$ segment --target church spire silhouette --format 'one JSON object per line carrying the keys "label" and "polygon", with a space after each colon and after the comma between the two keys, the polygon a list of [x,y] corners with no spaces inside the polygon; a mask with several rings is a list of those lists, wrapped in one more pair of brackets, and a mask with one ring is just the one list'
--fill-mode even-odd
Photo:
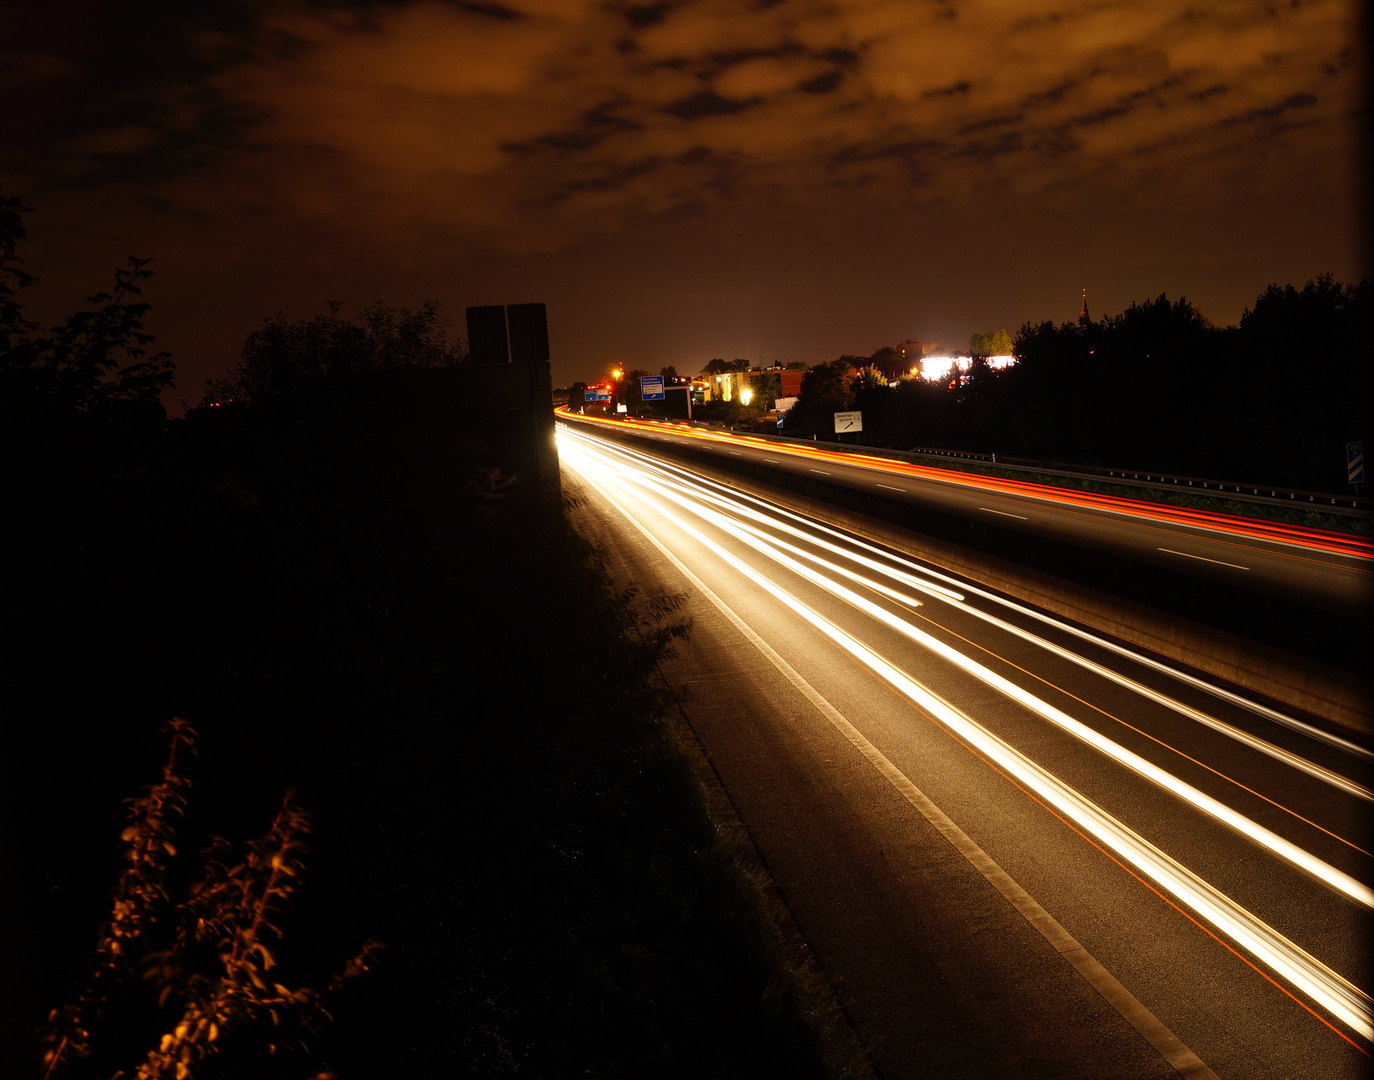
{"label": "church spire silhouette", "polygon": [[1091,322],[1086,299],[1086,288],[1083,288],[1083,295],[1082,306],[1078,321],[1080,326],[1087,326]]}

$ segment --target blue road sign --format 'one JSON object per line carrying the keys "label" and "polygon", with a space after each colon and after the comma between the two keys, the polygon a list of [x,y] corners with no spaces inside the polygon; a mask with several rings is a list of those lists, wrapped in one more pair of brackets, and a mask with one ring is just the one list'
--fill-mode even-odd
{"label": "blue road sign", "polygon": [[584,401],[609,401],[610,397],[610,393],[609,389],[598,387],[588,387],[584,392]]}
{"label": "blue road sign", "polygon": [[1349,442],[1347,446],[1347,456],[1348,482],[1354,484],[1362,483],[1364,479],[1364,470],[1362,448],[1362,442]]}
{"label": "blue road sign", "polygon": [[661,400],[665,399],[663,376],[646,376],[640,377],[641,387],[641,397],[643,401]]}

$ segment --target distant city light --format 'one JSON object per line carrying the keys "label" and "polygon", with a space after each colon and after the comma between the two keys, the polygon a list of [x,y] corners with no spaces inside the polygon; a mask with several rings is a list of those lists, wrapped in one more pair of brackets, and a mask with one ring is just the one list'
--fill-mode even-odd
{"label": "distant city light", "polygon": [[740,398],[742,403],[747,406],[751,403],[753,396],[752,390],[746,387],[741,391]]}
{"label": "distant city light", "polygon": [[[972,357],[936,356],[926,356],[919,361],[919,371],[923,379],[933,382],[943,381],[956,371],[961,375],[965,375],[972,369]],[[1010,354],[986,357],[986,365],[993,370],[1003,370],[1016,364],[1016,358]]]}

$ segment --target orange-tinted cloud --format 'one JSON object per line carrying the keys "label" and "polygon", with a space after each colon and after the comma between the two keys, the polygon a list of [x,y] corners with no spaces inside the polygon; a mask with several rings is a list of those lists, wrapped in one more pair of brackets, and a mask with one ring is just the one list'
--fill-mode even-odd
{"label": "orange-tinted cloud", "polygon": [[[86,34],[78,56],[31,41],[17,43],[5,77],[53,120],[0,147],[4,182],[68,224],[68,250],[138,251],[203,283],[227,281],[254,319],[301,294],[313,308],[326,294],[414,302],[429,294],[464,303],[563,296],[566,355],[680,347],[660,360],[688,365],[695,352],[815,359],[913,335],[963,340],[969,331],[1076,312],[1078,289],[1092,284],[1104,309],[1167,289],[1200,298],[1218,320],[1232,320],[1269,280],[1353,269],[1359,69],[1353,0],[1256,3],[1251,0],[461,0],[327,7],[302,0],[205,0],[204,14],[145,46],[135,26],[101,57],[99,34]],[[641,321],[618,340],[629,296]],[[1067,296],[1073,310],[1046,310],[1046,297]]]}
{"label": "orange-tinted cloud", "polygon": [[1318,155],[1328,168],[1350,161],[1356,73],[1350,48],[1353,7],[1335,0],[1271,9],[1251,3],[1115,2],[936,3],[878,0],[758,5],[718,0],[619,7],[568,0],[515,0],[502,4],[444,4],[427,1],[360,17],[299,12],[270,19],[292,48],[221,72],[220,92],[263,117],[241,165],[295,213],[329,215],[371,205],[384,221],[424,220],[518,250],[554,247],[592,231],[614,229],[625,215],[698,212],[723,203],[758,200],[810,208],[861,190],[866,207],[974,201],[1090,180],[1140,200],[1209,198],[1208,187],[1237,179],[1280,187]]}

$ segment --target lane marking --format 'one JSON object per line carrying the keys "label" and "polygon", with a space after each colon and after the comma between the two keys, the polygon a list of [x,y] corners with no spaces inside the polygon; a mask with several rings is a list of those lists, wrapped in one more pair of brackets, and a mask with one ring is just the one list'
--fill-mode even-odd
{"label": "lane marking", "polygon": [[774,464],[778,463],[778,459],[770,459],[764,458],[765,462],[770,463],[774,463]]}
{"label": "lane marking", "polygon": [[[715,498],[762,519],[758,509],[752,512],[741,506],[740,500],[767,511],[769,524],[885,573],[894,574],[911,587],[961,601],[966,597],[945,587],[915,577],[821,540],[814,534],[825,534],[940,581],[959,587],[980,598],[1086,642],[1198,690],[1358,758],[1374,761],[1374,751],[1248,698],[1068,622],[928,566],[912,561],[910,555],[850,524],[845,530],[820,518],[802,516],[797,512],[640,454],[564,428],[570,436],[598,447],[601,452],[634,458],[640,467],[677,479],[688,479],[717,493]],[[1227,723],[1195,710],[1033,634],[974,607],[960,605],[967,613],[988,621],[1176,710],[1224,733],[1240,732]],[[1294,766],[1316,775],[1330,772],[1308,763]],[[784,519],[807,526],[805,531],[784,523]],[[1352,783],[1342,776],[1336,787]]]}
{"label": "lane marking", "polygon": [[610,503],[675,565],[678,570],[807,698],[828,721],[870,762],[1013,907],[1172,1067],[1189,1080],[1220,1080],[1214,1072],[1009,875],[802,676],[672,552],[616,500],[593,482]]}
{"label": "lane marking", "polygon": [[[986,646],[981,645],[926,615],[918,615],[925,621],[972,647],[993,657],[1027,676],[1063,694],[1073,700],[1210,772],[1366,856],[1374,857],[1372,853],[1325,827],[1226,774],[1210,766],[1180,749],[1075,694],[1063,687],[1017,664]],[[1374,800],[1374,794],[1362,786],[1333,774],[1354,794],[1369,801]]]}
{"label": "lane marking", "polygon": [[877,482],[876,486],[887,490],[899,492],[904,492],[908,489],[888,485]]}
{"label": "lane marking", "polygon": [[[1370,1041],[1374,1041],[1374,1020],[1368,995],[1346,979],[1052,773],[773,582],[630,483],[626,493],[645,504],[805,620],[960,739],[993,761],[1030,791],[1087,830],[1235,942]],[[1284,993],[1357,1049],[1364,1050],[1285,988]],[[630,519],[634,518],[582,469],[577,471]],[[1277,987],[1280,985],[1252,964],[1248,964]],[[619,482],[618,469],[612,466],[610,477]]]}
{"label": "lane marking", "polygon": [[810,471],[824,475],[831,475],[831,473],[826,471],[812,468]]}
{"label": "lane marking", "polygon": [[979,507],[980,510],[996,514],[1001,516],[1005,516],[1022,520],[1029,520],[1026,516],[1004,512],[989,508],[983,507]]}
{"label": "lane marking", "polygon": [[[1229,522],[1189,519],[1187,509],[1170,507],[1178,513],[1160,512],[1166,504],[1137,504],[1135,508],[1115,506],[1100,500],[1117,498],[1106,495],[1084,500],[1064,498],[1063,493],[1071,489],[1055,489],[1054,493],[1043,493],[1031,489],[1045,487],[1018,481],[1008,481],[1015,486],[1012,490],[1000,489],[999,493],[1053,504],[1069,513],[1074,513],[1072,507],[1129,518],[1138,523],[1146,519],[1170,525],[1212,533],[1222,533],[1251,540],[1366,561],[1374,559],[1374,551],[1330,546],[1330,541],[1340,542],[1339,534],[1327,534],[1309,539],[1276,536],[1267,531],[1228,528]],[[846,463],[858,468],[907,475],[927,483],[967,489],[996,487],[967,479],[974,474],[961,474],[958,479],[945,475],[934,475],[939,469],[909,465],[894,467],[897,463],[860,454],[820,454],[814,451],[788,448],[789,455],[802,459],[824,456],[849,459]],[[1370,571],[1360,567],[1349,568],[1336,566],[1318,559],[1301,559],[1327,569],[1348,569],[1368,577]],[[591,417],[576,417],[589,426],[615,425],[619,422]],[[724,442],[722,435],[693,431],[691,437],[700,440]],[[1239,519],[1245,523],[1265,525],[1255,519]],[[1279,552],[1272,553],[1281,556],[1302,558]]]}
{"label": "lane marking", "polygon": [[740,453],[735,451],[728,451],[731,455],[736,456],[744,456]]}
{"label": "lane marking", "polygon": [[1166,548],[1158,547],[1159,551],[1201,561],[1217,564],[1246,571],[1250,570],[1250,568],[1236,564]]}
{"label": "lane marking", "polygon": [[[962,611],[1059,656],[1101,677],[1124,687],[1149,700],[1245,745],[1251,749],[1280,761],[1321,781],[1367,802],[1374,802],[1374,793],[1361,784],[1339,773],[1319,765],[1261,738],[1194,708],[1048,640],[973,606],[962,603],[963,597],[958,594],[937,588],[937,593]],[[733,497],[742,494],[737,492],[731,495],[715,496],[717,503],[738,515],[758,521],[788,533],[808,543],[828,550],[917,589],[929,588],[929,584],[901,571],[830,543],[813,535],[785,524],[777,515],[796,517],[774,507],[770,517],[751,509]],[[1346,844],[1355,845],[1285,806],[1257,792],[1252,793]],[[647,466],[660,473],[671,483],[682,480],[678,470],[665,469],[651,459],[643,459]],[[800,555],[800,550],[787,544],[783,546]],[[704,493],[693,491],[694,497],[705,498]],[[698,488],[704,487],[701,478],[695,478]],[[982,651],[991,651],[982,646],[974,645]],[[689,490],[686,486],[679,483],[680,490]],[[834,532],[819,526],[821,532]],[[1232,778],[1226,777],[1230,781],[1244,787]],[[716,487],[707,481],[705,486]]]}
{"label": "lane marking", "polygon": [[[672,491],[671,485],[660,488],[659,494],[752,547],[761,554],[923,646],[1024,707],[1151,782],[1336,891],[1370,908],[1374,908],[1374,888],[1333,866],[1280,835],[1132,751],[878,605],[790,557],[748,527]],[[716,552],[762,583],[765,579],[722,550]],[[674,521],[673,515],[659,505],[658,511]],[[695,535],[694,529],[679,520],[677,524]],[[768,581],[765,587],[778,591],[778,585]],[[719,546],[703,539],[714,550]],[[622,470],[611,464],[613,474]]]}
{"label": "lane marking", "polygon": [[[1374,760],[1374,752],[1357,744],[1165,663],[1147,654],[1138,652],[1065,621],[930,567],[910,561],[910,556],[903,552],[893,553],[890,542],[866,534],[851,525],[842,530],[819,519],[804,517],[791,510],[765,501],[751,494],[730,489],[714,481],[696,477],[696,482],[767,509],[772,515],[803,523],[811,530],[825,533],[889,559],[894,559],[922,573],[967,590],[979,597],[1113,653],[1129,661],[1151,669],[1242,709],[1359,758]],[[686,476],[686,472],[654,461],[653,468]],[[1044,643],[1045,639],[1035,637],[1035,641]]]}

